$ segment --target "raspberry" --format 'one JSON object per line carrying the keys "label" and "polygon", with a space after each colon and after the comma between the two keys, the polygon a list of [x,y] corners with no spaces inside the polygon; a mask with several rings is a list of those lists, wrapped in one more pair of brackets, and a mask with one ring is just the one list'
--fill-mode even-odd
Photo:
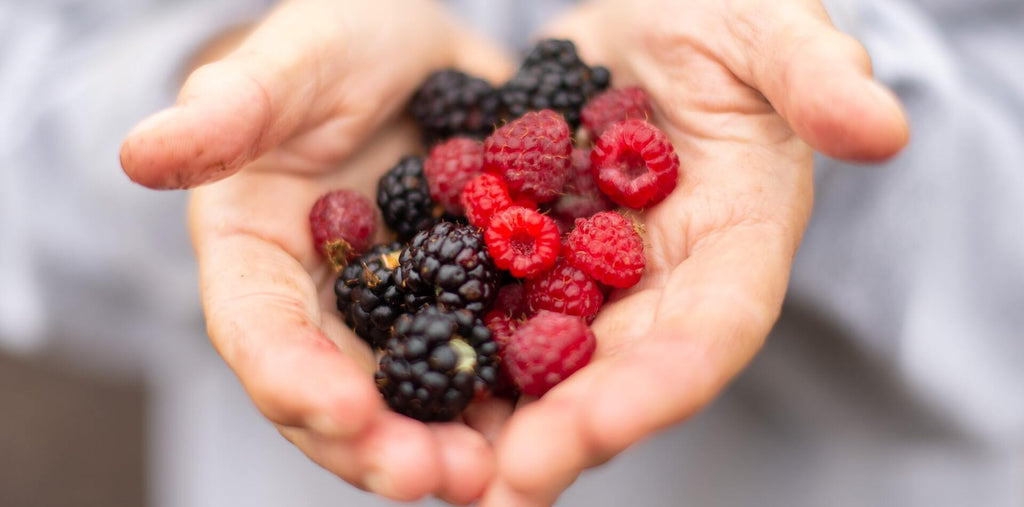
{"label": "raspberry", "polygon": [[503,181],[498,177],[492,174],[485,173],[476,176],[464,187],[461,197],[461,203],[465,211],[466,216],[470,224],[483,228],[487,226],[493,214],[503,210],[513,205],[513,201]]}
{"label": "raspberry", "polygon": [[552,269],[533,278],[527,279],[524,285],[526,301],[531,311],[536,312],[545,310],[577,316],[583,318],[588,322],[592,321],[604,301],[604,295],[598,283],[584,271],[563,260],[559,260]]}
{"label": "raspberry", "polygon": [[486,81],[453,69],[447,69],[432,73],[416,92],[410,102],[409,109],[413,117],[420,126],[425,144],[429,146],[436,142],[456,136],[464,136],[482,139],[492,132],[499,119],[501,103],[498,91]]}
{"label": "raspberry", "polygon": [[517,283],[511,283],[501,287],[491,309],[484,317],[484,322],[493,333],[495,341],[502,345],[506,338],[510,336],[520,324],[533,314],[526,301],[524,285]]}
{"label": "raspberry", "polygon": [[462,215],[463,211],[460,201],[460,196],[465,185],[474,177],[482,172],[483,166],[483,149],[480,142],[469,138],[453,138],[434,147],[424,165],[424,173],[426,177],[431,197],[448,212],[455,215]]}
{"label": "raspberry", "polygon": [[429,305],[414,314],[404,314],[395,321],[393,338],[388,340],[375,377],[379,389],[388,405],[395,411],[422,421],[449,421],[457,417],[472,400],[488,391],[496,384],[498,376],[498,347],[481,321],[465,310],[450,312]]}
{"label": "raspberry", "polygon": [[569,125],[574,129],[580,125],[580,109],[589,98],[608,87],[612,75],[603,67],[589,67],[578,56],[574,45],[571,41],[549,39],[540,41],[528,54],[514,77],[503,86],[500,92],[502,102],[512,118],[520,117],[529,111],[552,109],[564,116]]}
{"label": "raspberry", "polygon": [[497,267],[508,270],[513,276],[521,278],[535,275],[551,267],[556,260],[561,246],[557,227],[552,219],[534,210],[518,206],[514,206],[497,213],[492,218],[484,233],[487,248]]}
{"label": "raspberry", "polygon": [[626,288],[635,285],[642,275],[646,262],[643,247],[643,241],[631,220],[614,211],[599,212],[588,219],[578,219],[574,229],[569,233],[566,243],[567,249],[566,258],[575,266],[581,269],[600,282],[613,287]]}
{"label": "raspberry", "polygon": [[358,335],[374,348],[381,348],[389,337],[392,324],[397,317],[406,311],[403,304],[403,294],[393,278],[393,270],[398,264],[398,258],[402,248],[400,243],[378,245],[343,269],[335,284],[336,306],[343,316],[346,324]]}
{"label": "raspberry", "polygon": [[586,323],[579,317],[546,311],[541,311],[517,329],[501,352],[501,362],[524,394],[540,396],[581,368],[589,362],[596,347],[596,339]]}
{"label": "raspberry", "polygon": [[443,208],[435,203],[430,196],[426,178],[423,173],[423,158],[416,156],[408,156],[403,158],[378,181],[377,202],[385,223],[395,232],[400,240],[407,241],[420,230],[428,227],[437,222],[444,212]]}
{"label": "raspberry", "polygon": [[567,232],[572,226],[577,218],[587,218],[598,212],[613,209],[614,205],[600,190],[591,170],[590,153],[589,149],[573,148],[571,160],[570,176],[559,198],[550,206],[551,214],[558,224],[563,232]]}
{"label": "raspberry", "polygon": [[529,113],[501,127],[484,141],[484,171],[500,175],[506,183],[511,193],[538,203],[547,202],[556,198],[564,185],[568,175],[572,147],[569,128],[561,116],[550,110]]}
{"label": "raspberry", "polygon": [[613,125],[599,137],[591,154],[592,168],[600,189],[614,202],[620,205],[637,209],[656,204],[669,195],[677,183],[679,167],[679,159],[667,137],[656,127],[642,120],[630,119]]}
{"label": "raspberry", "polygon": [[405,305],[411,309],[421,300],[425,298],[448,310],[467,309],[475,314],[481,314],[488,309],[497,293],[500,276],[488,252],[482,233],[476,227],[448,222],[440,222],[429,229],[419,232],[400,256],[400,264],[395,273],[396,281],[406,293]]}
{"label": "raspberry", "polygon": [[590,133],[592,139],[596,139],[608,128],[614,123],[631,118],[645,120],[649,119],[652,114],[652,110],[649,98],[645,90],[639,87],[628,87],[630,88],[614,89],[608,90],[597,95],[586,103],[581,113],[582,124]]}
{"label": "raspberry", "polygon": [[324,194],[313,205],[309,217],[315,249],[325,257],[336,271],[341,269],[352,259],[366,251],[378,226],[376,210],[370,199],[355,190],[341,189]]}

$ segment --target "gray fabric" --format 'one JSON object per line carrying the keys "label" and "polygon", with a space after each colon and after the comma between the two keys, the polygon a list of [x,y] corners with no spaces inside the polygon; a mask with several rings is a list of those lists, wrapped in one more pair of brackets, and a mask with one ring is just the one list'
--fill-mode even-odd
{"label": "gray fabric", "polygon": [[[1024,505],[1024,293],[1024,170],[1024,5],[1018,0],[836,0],[827,2],[836,24],[859,37],[871,51],[877,74],[904,98],[914,129],[907,152],[882,167],[865,168],[819,159],[815,213],[796,261],[783,316],[763,352],[720,399],[693,420],[641,444],[600,469],[585,473],[563,498],[562,505],[610,506],[855,505]],[[267,1],[67,1],[0,3],[0,284],[0,341],[18,350],[53,350],[95,369],[142,376],[152,387],[152,504],[160,507],[374,505],[389,504],[343,484],[308,461],[259,416],[232,375],[204,341],[196,294],[194,268],[184,226],[184,194],[150,192],[130,184],[116,166],[119,138],[139,118],[172,100],[185,57],[207,36],[266,7]],[[486,33],[520,47],[531,29],[567,2],[458,0],[452,3]]]}

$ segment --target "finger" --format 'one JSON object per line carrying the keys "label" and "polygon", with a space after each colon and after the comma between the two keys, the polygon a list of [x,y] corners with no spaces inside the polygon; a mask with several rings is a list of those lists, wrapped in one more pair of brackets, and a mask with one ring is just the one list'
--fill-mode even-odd
{"label": "finger", "polygon": [[427,425],[393,412],[381,411],[368,427],[367,431],[351,439],[331,439],[305,430],[293,428],[280,428],[281,433],[293,443],[317,464],[352,484],[393,500],[404,501],[415,501],[438,491],[442,484],[444,464],[438,439]]}
{"label": "finger", "polygon": [[463,505],[468,504],[480,497],[488,483],[492,480],[495,470],[493,449],[480,433],[462,424],[457,423],[429,424],[440,450],[444,473],[437,496],[448,503]]}
{"label": "finger", "polygon": [[326,435],[349,436],[362,432],[383,407],[372,379],[372,353],[350,335],[333,343],[322,331],[316,288],[300,264],[277,245],[260,238],[246,234],[203,228],[195,233],[201,292],[209,336],[216,349],[236,374],[259,410],[270,420],[281,425],[310,427]]}
{"label": "finger", "polygon": [[908,141],[909,129],[904,112],[896,96],[872,78],[870,58],[864,47],[852,37],[837,30],[831,23],[824,9],[817,0],[796,0],[784,9],[774,1],[744,2],[740,10],[724,10],[722,22],[732,36],[721,46],[727,65],[739,78],[762,92],[775,109],[785,118],[799,136],[816,149],[832,157],[857,161],[880,161],[897,153]]}
{"label": "finger", "polygon": [[495,441],[501,431],[504,424],[513,412],[513,401],[499,396],[493,396],[485,400],[473,403],[463,412],[462,416],[467,426],[474,429],[484,436],[484,438],[491,442]]}
{"label": "finger", "polygon": [[[128,135],[122,147],[121,160],[124,170],[134,181],[153,188],[189,188],[230,175],[271,148],[288,141],[290,151],[303,154],[299,162],[307,170],[319,170],[349,154],[377,126],[394,116],[414,89],[431,70],[461,62],[480,66],[483,75],[499,75],[496,69],[506,61],[499,51],[485,48],[480,40],[455,27],[434,4],[426,2],[374,5],[363,2],[334,2],[308,0],[284,3],[251,33],[238,49],[225,58],[197,69],[187,80],[176,105],[145,120]],[[388,30],[382,30],[379,23],[367,23],[373,19],[387,20]],[[428,43],[409,45],[410,40],[422,40]]]}

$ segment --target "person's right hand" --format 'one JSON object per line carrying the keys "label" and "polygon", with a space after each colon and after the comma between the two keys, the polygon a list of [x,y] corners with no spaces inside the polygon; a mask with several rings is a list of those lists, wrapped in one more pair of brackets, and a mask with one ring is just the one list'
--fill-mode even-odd
{"label": "person's right hand", "polygon": [[[333,304],[333,274],[313,248],[307,217],[314,201],[329,190],[346,186],[373,195],[377,178],[403,154],[417,151],[417,135],[397,118],[409,96],[432,70],[451,65],[498,82],[510,71],[504,55],[462,30],[433,2],[421,0],[366,2],[359,0],[296,0],[284,3],[253,30],[237,49],[221,60],[197,69],[187,80],[176,105],[146,120],[127,136],[121,154],[123,168],[134,181],[157,189],[195,188],[191,208],[191,225],[200,273],[201,294],[210,338],[262,413],[291,441],[317,463],[357,486],[393,499],[412,500],[431,493],[456,504],[476,499],[494,475],[493,451],[482,434],[460,423],[426,425],[387,410],[373,382],[374,358],[369,348],[343,325]],[[498,419],[511,408],[489,405]],[[486,410],[476,412],[486,420]]]}

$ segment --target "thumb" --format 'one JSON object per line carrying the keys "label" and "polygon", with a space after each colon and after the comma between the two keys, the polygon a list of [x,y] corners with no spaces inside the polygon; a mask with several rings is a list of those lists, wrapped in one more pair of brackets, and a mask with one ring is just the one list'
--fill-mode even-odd
{"label": "thumb", "polygon": [[872,78],[870,58],[864,47],[853,38],[837,30],[831,23],[821,4],[815,0],[798,0],[785,9],[774,2],[751,2],[737,18],[726,20],[727,26],[733,26],[734,43],[726,58],[731,69],[743,80],[763,93],[772,105],[788,122],[799,136],[818,151],[836,158],[867,162],[880,161],[897,153],[908,142],[909,130],[906,117],[896,96]]}
{"label": "thumb", "polygon": [[[431,70],[450,65],[479,65],[481,76],[495,76],[508,58],[474,36],[454,27],[454,23],[431,2],[411,2],[401,11],[392,13],[370,8],[362,2],[331,2],[311,0],[285,3],[265,19],[235,51],[222,60],[200,67],[188,77],[175,105],[144,120],[127,135],[120,153],[122,168],[131,179],[145,186],[158,189],[190,188],[227,177],[276,146],[295,139],[295,147],[324,167],[343,158],[387,119],[396,114],[410,94]],[[391,23],[393,29],[380,30],[379,23]],[[422,44],[407,44],[414,40],[430,41]]]}

